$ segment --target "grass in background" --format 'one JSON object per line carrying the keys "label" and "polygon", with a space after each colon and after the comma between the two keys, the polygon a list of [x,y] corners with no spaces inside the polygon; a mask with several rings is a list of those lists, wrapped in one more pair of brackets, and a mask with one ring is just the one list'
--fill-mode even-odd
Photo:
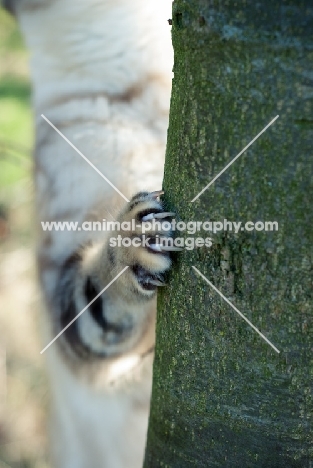
{"label": "grass in background", "polygon": [[32,224],[30,220],[31,214],[32,182],[31,173],[32,157],[31,159],[34,137],[31,104],[31,91],[28,66],[28,54],[14,18],[0,7],[0,252],[14,249],[17,244],[24,245],[32,238]]}
{"label": "grass in background", "polygon": [[34,139],[30,98],[31,93],[28,69],[28,55],[14,19],[2,9],[0,9],[0,189],[10,186],[30,176],[30,158]]}
{"label": "grass in background", "polygon": [[0,468],[46,468],[45,433],[45,416],[47,401],[47,388],[42,367],[37,319],[39,296],[36,285],[33,246],[34,236],[32,206],[33,191],[31,171],[34,136],[31,105],[31,92],[28,68],[28,55],[15,21],[7,12],[0,8]]}

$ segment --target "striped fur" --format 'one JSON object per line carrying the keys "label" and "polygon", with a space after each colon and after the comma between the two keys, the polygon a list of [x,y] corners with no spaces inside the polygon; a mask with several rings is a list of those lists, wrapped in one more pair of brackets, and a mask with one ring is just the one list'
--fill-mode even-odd
{"label": "striped fur", "polygon": [[[170,16],[171,1],[162,0],[10,0],[7,5],[17,16],[31,54],[34,111],[36,122],[35,176],[36,188],[36,209],[38,221],[128,220],[134,218],[140,223],[144,215],[164,211],[153,191],[161,188],[171,81],[172,55],[168,20]],[[155,318],[156,288],[164,282],[164,272],[170,268],[170,258],[167,252],[156,252],[150,247],[112,249],[109,244],[110,232],[39,232],[38,258],[40,277],[46,308],[43,314],[44,344],[48,342],[72,320],[125,266],[130,266],[121,277],[75,321],[45,353],[51,389],[51,461],[54,468],[140,468],[143,460],[151,387]],[[43,113],[131,202],[125,206],[124,201],[41,117]],[[138,228],[130,236],[141,236]],[[149,234],[170,235],[162,231]],[[130,235],[121,231],[120,236]]]}

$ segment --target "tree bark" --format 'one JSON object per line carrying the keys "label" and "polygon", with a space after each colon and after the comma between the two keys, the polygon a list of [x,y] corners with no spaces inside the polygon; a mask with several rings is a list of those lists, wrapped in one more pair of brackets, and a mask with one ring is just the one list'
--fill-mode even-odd
{"label": "tree bark", "polygon": [[[313,42],[313,10],[308,1],[271,2],[267,0],[248,2],[193,0],[175,0],[173,4],[172,32],[175,60],[164,184],[166,203],[184,221],[278,221],[279,232],[249,231],[188,234],[184,237],[212,237],[212,248],[203,247],[178,254],[166,289],[159,297],[154,380],[145,467],[220,467],[313,468],[312,434],[312,244],[312,240]],[[279,354],[267,343],[192,269],[193,264],[280,350]],[[191,201],[278,113],[279,119],[193,203]]]}

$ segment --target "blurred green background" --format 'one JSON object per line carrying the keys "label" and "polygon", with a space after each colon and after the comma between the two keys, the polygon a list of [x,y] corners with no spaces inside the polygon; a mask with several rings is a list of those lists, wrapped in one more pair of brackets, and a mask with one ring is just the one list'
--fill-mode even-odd
{"label": "blurred green background", "polygon": [[[17,236],[22,236],[26,240],[30,238],[29,226],[24,218],[22,207],[29,202],[32,195],[31,159],[34,137],[31,106],[31,91],[28,64],[28,54],[15,21],[7,12],[0,8],[0,240],[8,240],[17,241]],[[11,220],[13,224],[9,240],[8,233]],[[11,243],[5,246],[6,249],[11,247]]]}
{"label": "blurred green background", "polygon": [[43,368],[42,358],[39,353],[41,346],[38,329],[39,294],[37,290],[34,248],[35,234],[34,230],[32,164],[34,133],[31,103],[31,91],[28,62],[28,54],[15,21],[7,12],[0,8],[0,468],[46,468],[46,424],[47,388]]}
{"label": "blurred green background", "polygon": [[28,55],[23,43],[23,41],[13,18],[2,9],[0,9],[0,101],[1,105],[0,122],[0,185],[1,189],[15,184],[29,176],[29,164],[32,145],[33,147],[33,131],[32,118],[30,104],[30,85],[28,67]]}

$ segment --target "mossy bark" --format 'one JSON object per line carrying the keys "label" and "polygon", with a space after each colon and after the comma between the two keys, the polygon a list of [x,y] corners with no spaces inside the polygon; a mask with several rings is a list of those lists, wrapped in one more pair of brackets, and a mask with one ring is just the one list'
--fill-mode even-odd
{"label": "mossy bark", "polygon": [[[248,231],[188,234],[184,233],[186,237],[211,237],[214,245],[184,252],[178,255],[166,289],[159,297],[154,382],[145,467],[216,467],[313,468],[312,433],[312,261],[313,89],[313,11],[309,1],[274,2],[267,0],[245,2],[194,0],[174,0],[172,33],[175,56],[174,75],[164,182],[166,203],[183,221],[278,221],[279,232]],[[197,194],[278,113],[279,118],[196,202],[190,203]],[[278,355],[192,268],[193,264],[281,351]]]}

